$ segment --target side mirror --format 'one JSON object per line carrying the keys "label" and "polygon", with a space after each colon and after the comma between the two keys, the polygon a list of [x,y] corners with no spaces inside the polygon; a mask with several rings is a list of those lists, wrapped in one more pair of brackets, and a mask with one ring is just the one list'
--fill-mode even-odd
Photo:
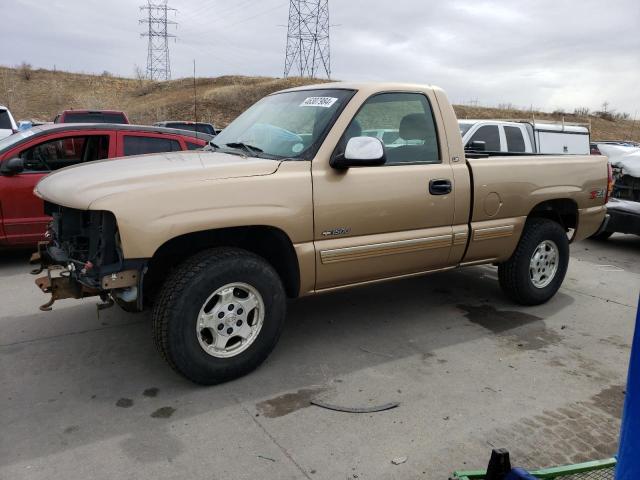
{"label": "side mirror", "polygon": [[21,173],[24,169],[24,163],[23,159],[18,157],[14,157],[7,160],[3,162],[0,168],[0,173],[9,176]]}
{"label": "side mirror", "polygon": [[479,141],[475,140],[477,141],[473,141],[466,145],[465,150],[472,151],[486,151],[486,142],[484,141]]}
{"label": "side mirror", "polygon": [[380,140],[374,137],[361,136],[351,138],[348,142],[344,153],[332,158],[330,164],[333,168],[340,169],[346,169],[351,167],[374,166],[382,165],[386,162],[384,146]]}

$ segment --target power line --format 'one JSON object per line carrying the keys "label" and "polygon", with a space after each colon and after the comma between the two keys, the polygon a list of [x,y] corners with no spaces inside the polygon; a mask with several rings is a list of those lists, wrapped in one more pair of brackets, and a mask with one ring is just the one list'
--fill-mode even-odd
{"label": "power line", "polygon": [[152,80],[167,80],[171,79],[171,74],[169,48],[168,42],[170,38],[176,38],[176,36],[168,33],[168,26],[171,25],[177,26],[177,22],[168,20],[168,14],[178,11],[174,8],[168,7],[167,0],[155,0],[159,3],[153,3],[152,0],[147,0],[147,4],[140,7],[141,11],[146,12],[146,18],[139,19],[139,23],[146,24],[146,31],[140,34],[143,37],[148,37],[148,43],[147,66],[146,73],[147,77]]}
{"label": "power line", "polygon": [[187,10],[186,13],[184,7],[181,11],[181,20],[183,23],[187,20],[199,17],[208,18],[202,15],[206,12],[208,13],[211,9],[215,9],[214,3],[218,0],[210,0],[208,1],[201,1],[198,6],[191,10]]}
{"label": "power line", "polygon": [[232,23],[228,24],[227,27],[229,27],[244,23],[251,20],[261,16],[265,14],[280,8],[286,5],[287,4],[280,4],[266,10],[260,12],[254,15],[247,17],[244,18]]}
{"label": "power line", "polygon": [[[191,31],[193,25],[210,27],[220,27],[227,28],[253,19],[282,7],[288,5],[288,1],[276,5],[268,9],[254,13],[256,11],[248,8],[247,2],[253,2],[256,0],[246,0],[229,9],[220,12],[211,7],[210,12],[215,14],[212,18],[204,14],[195,16],[198,18],[187,27],[187,31]],[[184,20],[188,17],[181,16],[182,23],[184,26]],[[248,12],[250,16],[237,16]],[[188,18],[195,17],[192,13]]]}
{"label": "power line", "polygon": [[314,78],[323,70],[327,77],[331,78],[330,60],[329,9],[328,0],[290,0],[287,40],[285,59],[284,78],[288,77],[296,67],[300,76]]}

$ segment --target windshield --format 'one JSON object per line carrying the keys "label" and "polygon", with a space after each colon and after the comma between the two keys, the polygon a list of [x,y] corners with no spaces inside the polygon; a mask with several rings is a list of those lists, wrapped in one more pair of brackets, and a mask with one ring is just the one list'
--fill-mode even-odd
{"label": "windshield", "polygon": [[312,159],[329,129],[354,92],[350,90],[330,89],[318,89],[287,92],[267,96],[255,104],[242,114],[213,139],[212,144],[222,150],[232,149],[249,153],[253,156],[278,159],[287,158]]}
{"label": "windshield", "polygon": [[0,129],[13,129],[13,127],[10,116],[8,111],[4,109],[0,109]]}
{"label": "windshield", "polygon": [[461,136],[465,137],[464,136],[467,132],[474,124],[472,123],[465,123],[459,122],[459,125]]}
{"label": "windshield", "polygon": [[64,116],[64,123],[111,123],[116,124],[127,123],[125,116],[121,113],[90,112],[67,112]]}

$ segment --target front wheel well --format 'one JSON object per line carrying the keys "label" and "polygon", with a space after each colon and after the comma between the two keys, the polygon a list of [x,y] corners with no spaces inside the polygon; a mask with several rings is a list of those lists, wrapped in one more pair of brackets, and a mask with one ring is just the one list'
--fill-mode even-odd
{"label": "front wheel well", "polygon": [[287,296],[291,298],[297,297],[299,293],[300,277],[298,261],[293,245],[287,234],[278,228],[269,226],[247,226],[208,230],[190,233],[176,237],[164,243],[154,254],[148,264],[148,268],[144,278],[144,293],[145,303],[150,304],[170,271],[188,258],[205,249],[216,247],[232,247],[241,248],[256,254],[263,258],[273,266],[282,280]]}
{"label": "front wheel well", "polygon": [[527,217],[528,220],[532,218],[546,218],[557,222],[566,230],[577,228],[578,216],[578,207],[575,201],[567,198],[544,201],[538,204],[532,209]]}

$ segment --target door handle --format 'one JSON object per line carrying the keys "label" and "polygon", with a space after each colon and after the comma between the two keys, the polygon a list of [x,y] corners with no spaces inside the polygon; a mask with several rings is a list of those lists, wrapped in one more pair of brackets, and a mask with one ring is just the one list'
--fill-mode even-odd
{"label": "door handle", "polygon": [[429,185],[429,193],[432,195],[443,195],[451,193],[452,189],[452,184],[450,180],[446,179],[433,179],[435,180],[430,180]]}

